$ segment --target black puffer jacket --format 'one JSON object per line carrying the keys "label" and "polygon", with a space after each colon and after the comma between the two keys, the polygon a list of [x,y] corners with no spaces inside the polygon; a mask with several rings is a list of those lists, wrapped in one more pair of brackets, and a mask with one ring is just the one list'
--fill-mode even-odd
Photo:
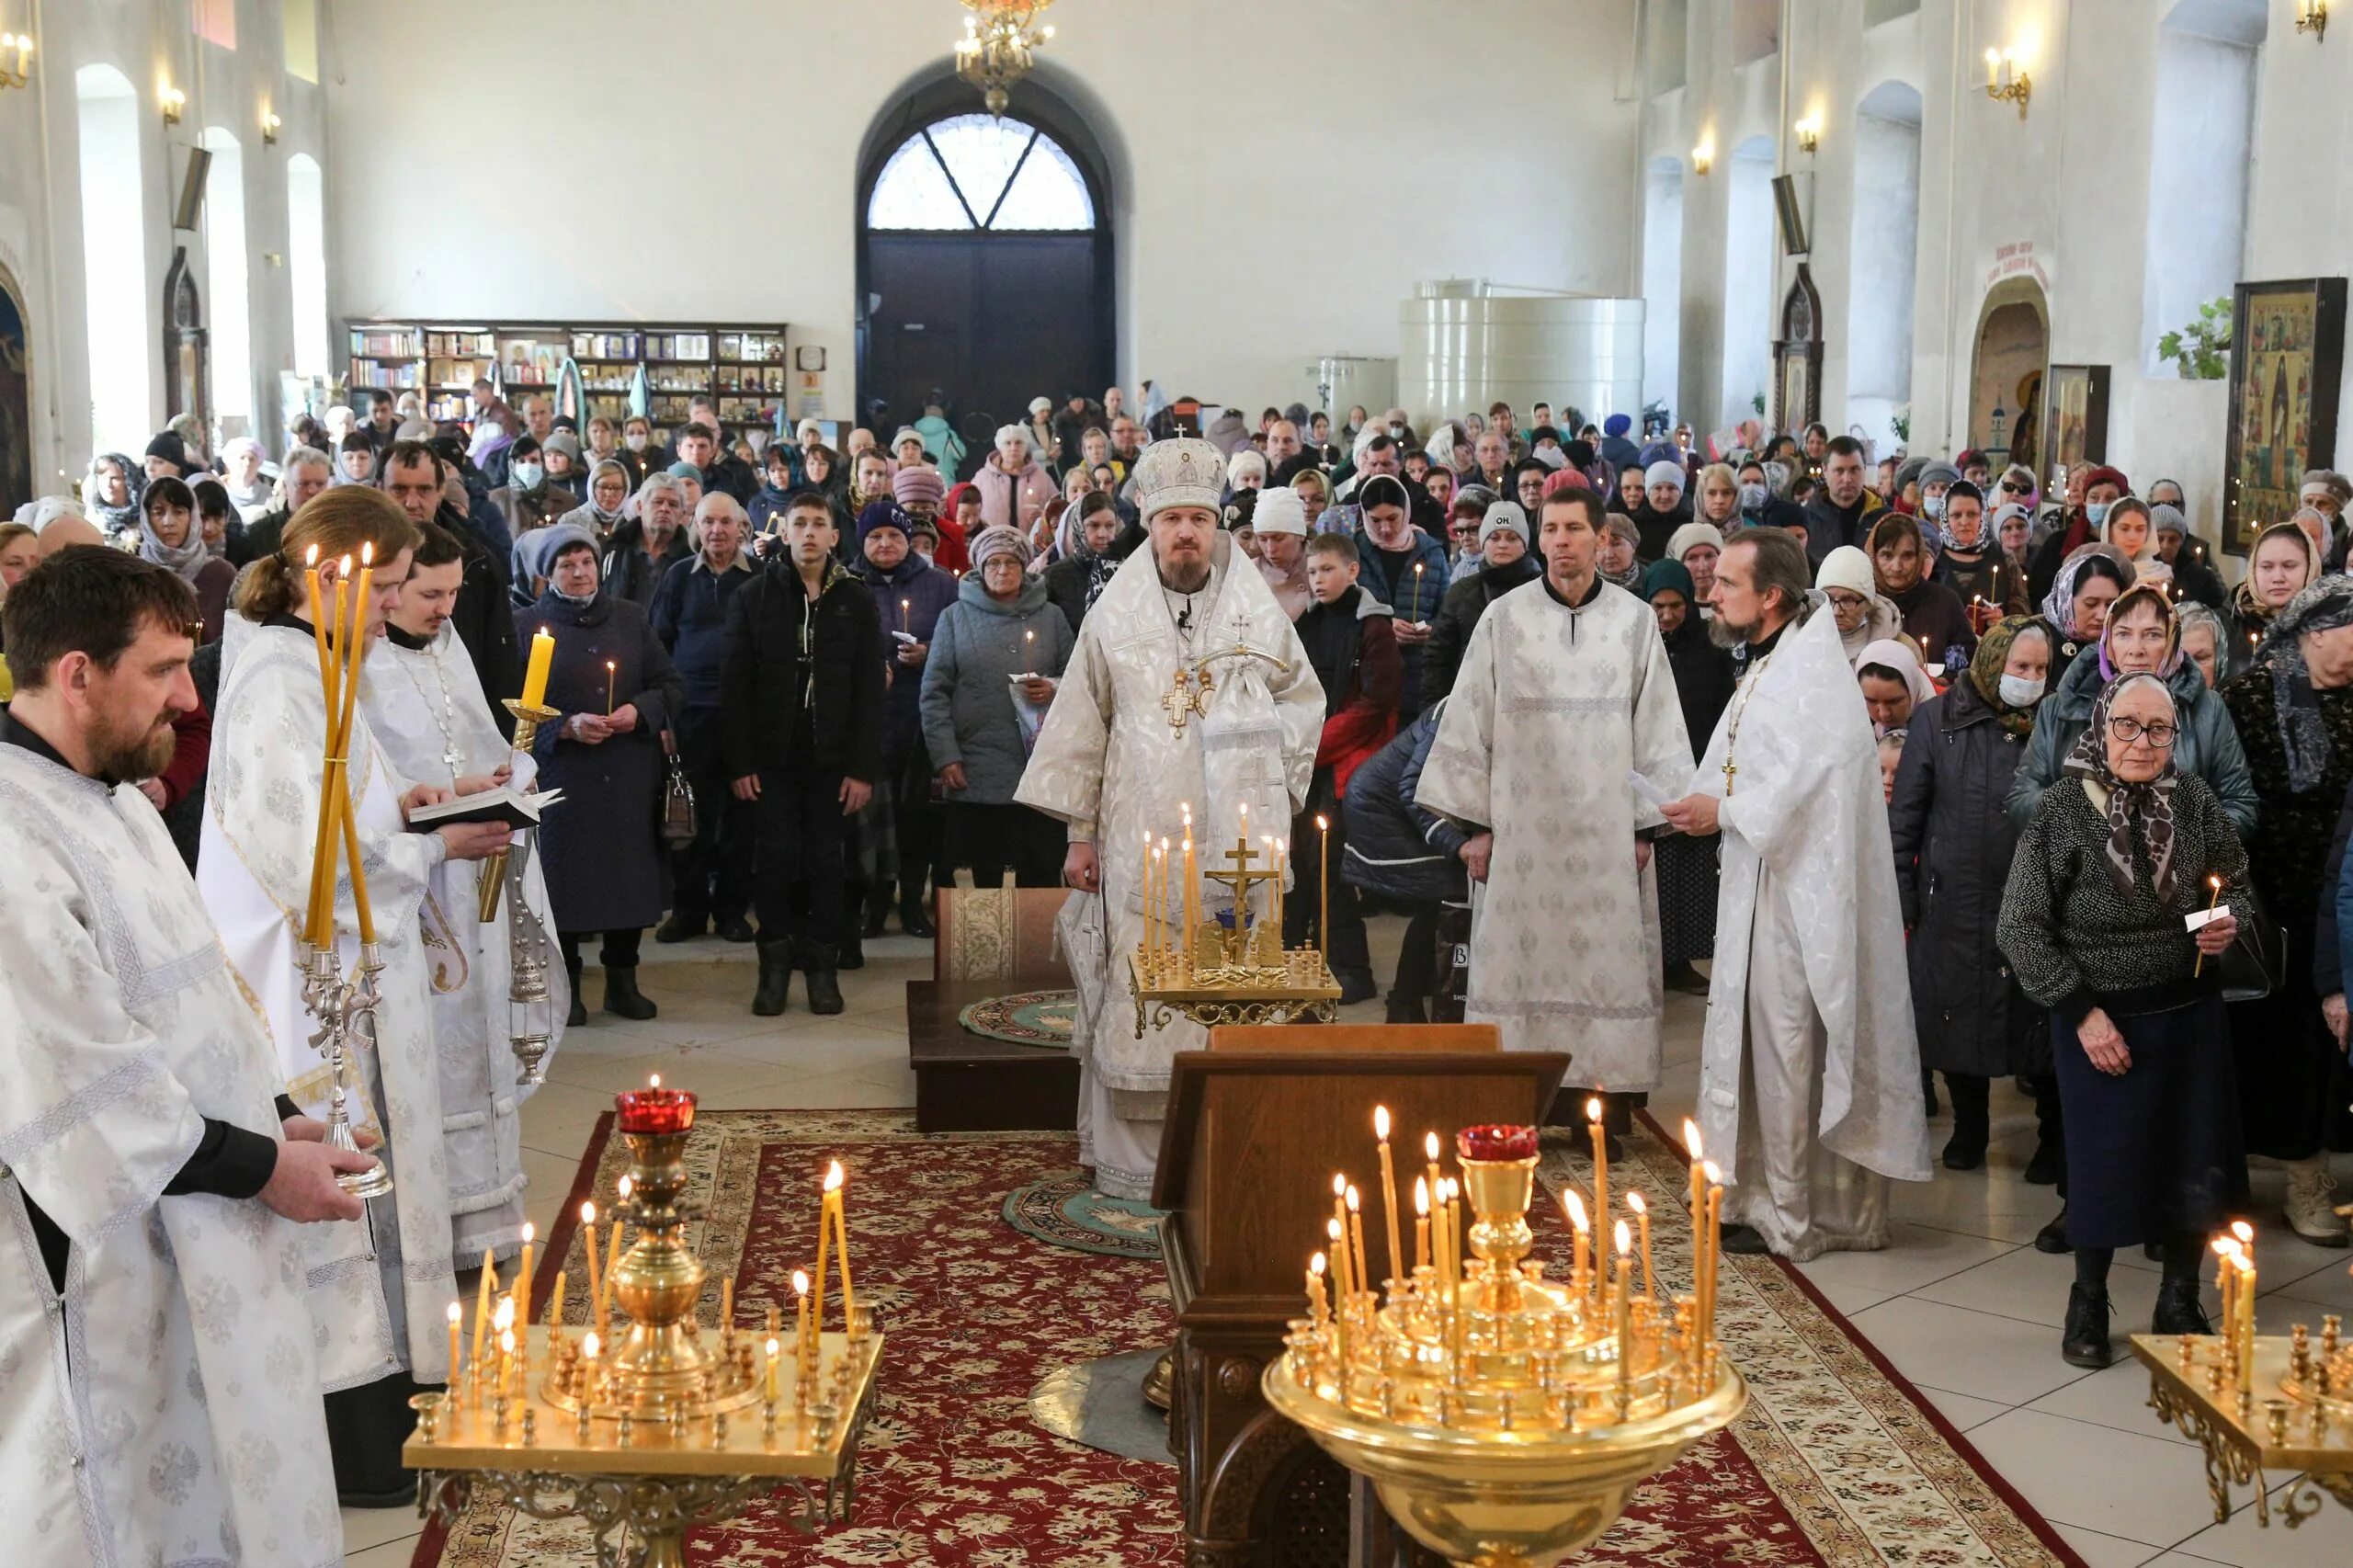
{"label": "black puffer jacket", "polygon": [[1949,1073],[1992,1076],[2049,1071],[2049,1038],[2043,1013],[2020,992],[1996,943],[1995,929],[2018,834],[2004,809],[2014,775],[2027,753],[2027,738],[2008,733],[1963,673],[1948,691],[1921,704],[1913,715],[1890,806],[1890,822],[1901,904],[1909,937],[1907,953],[1922,1065]]}
{"label": "black puffer jacket", "polygon": [[1436,735],[1444,705],[1442,701],[1424,712],[1354,771],[1344,801],[1346,831],[1341,875],[1346,882],[1377,897],[1399,903],[1461,902],[1467,898],[1467,873],[1459,853],[1466,836],[1457,824],[1418,808],[1414,801],[1419,779]]}
{"label": "black puffer jacket", "polygon": [[[881,777],[885,723],[885,638],[869,585],[846,573],[833,573],[813,606],[789,559],[779,559],[733,595],[728,607],[728,645],[722,680],[722,748],[731,778],[790,768],[798,761],[818,775],[839,775],[873,784]],[[813,651],[805,664],[799,648],[802,623],[814,617]]]}

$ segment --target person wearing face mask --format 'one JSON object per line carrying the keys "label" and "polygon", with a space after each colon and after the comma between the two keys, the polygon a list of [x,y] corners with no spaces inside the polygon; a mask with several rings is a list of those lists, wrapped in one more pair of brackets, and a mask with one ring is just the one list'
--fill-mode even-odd
{"label": "person wearing face mask", "polygon": [[1817,567],[1814,587],[1824,595],[1834,616],[1843,650],[1851,664],[1859,660],[1868,646],[1903,635],[1901,612],[1880,594],[1870,560],[1860,549],[1844,545],[1831,551]]}
{"label": "person wearing face mask", "polygon": [[1770,465],[1753,456],[1741,463],[1736,472],[1739,527],[1789,527],[1793,523],[1803,527],[1802,511],[1777,492]]}
{"label": "person wearing face mask", "polygon": [[2300,506],[2318,512],[2325,521],[2322,551],[2325,572],[2342,572],[2346,566],[2348,537],[2344,518],[2347,506],[2353,502],[2353,482],[2336,471],[2312,470],[2303,474],[2299,488]]}
{"label": "person wearing face mask", "polygon": [[[1913,710],[1890,801],[1890,824],[1922,1066],[1943,1074],[1953,1106],[1954,1130],[1941,1154],[1946,1168],[1964,1172],[1983,1165],[1990,1136],[1990,1086],[1993,1080],[2049,1074],[2052,1055],[2044,1014],[2019,990],[1999,950],[1995,929],[2018,831],[2006,812],[2006,801],[2044,693],[2052,640],[2049,627],[2038,618],[2013,616],[1991,623],[1961,677]],[[2045,1128],[2035,1160],[2056,1161],[2056,1126]]]}
{"label": "person wearing face mask", "polygon": [[550,483],[540,442],[528,434],[517,438],[508,449],[507,483],[490,490],[490,503],[496,508],[510,535],[517,537],[551,522],[580,504],[571,492]]}
{"label": "person wearing face mask", "polygon": [[1946,500],[1952,485],[1963,482],[1957,465],[1940,460],[1930,460],[1922,465],[1917,476],[1918,501],[1915,515],[1923,520],[1924,531],[1934,537],[1940,536]]}
{"label": "person wearing face mask", "polygon": [[2122,472],[2109,465],[2096,465],[2085,472],[2081,488],[2082,505],[2067,507],[2063,521],[2037,547],[2029,567],[2029,595],[2039,600],[2047,594],[2059,568],[2078,548],[2099,540],[2109,506],[2129,493],[2130,483]]}

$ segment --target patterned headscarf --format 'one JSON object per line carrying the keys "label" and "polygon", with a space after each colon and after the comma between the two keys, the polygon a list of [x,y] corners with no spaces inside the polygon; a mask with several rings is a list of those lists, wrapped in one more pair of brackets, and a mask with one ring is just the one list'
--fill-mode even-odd
{"label": "patterned headscarf", "polygon": [[2180,627],[2174,605],[2163,588],[2153,583],[2138,583],[2123,591],[2109,607],[2097,647],[2099,669],[2104,681],[2113,682],[2120,674],[2109,654],[2109,642],[2119,622],[2144,604],[2155,606],[2165,631],[2166,646],[2154,673],[2168,678],[2180,668],[2184,659],[2180,645]]}
{"label": "patterned headscarf", "polygon": [[1993,624],[1981,639],[1967,672],[1971,686],[1994,714],[1997,722],[2008,734],[2022,739],[2031,733],[2034,718],[2034,706],[2016,707],[2006,702],[2000,695],[2000,683],[2013,646],[2022,635],[2041,639],[2049,651],[2056,644],[2048,624],[2037,616],[2009,616]]}
{"label": "patterned headscarf", "polygon": [[2291,790],[2300,793],[2321,784],[2332,757],[2331,743],[2300,641],[2302,633],[2340,628],[2353,623],[2353,578],[2332,574],[2304,587],[2271,619],[2257,657],[2269,665],[2277,715],[2281,731]]}
{"label": "patterned headscarf", "polygon": [[2131,586],[2134,576],[2133,569],[2104,546],[2094,544],[2080,547],[2063,560],[2041,605],[2043,616],[2071,644],[2079,640],[2075,630],[2075,598],[2089,561],[2096,556],[2104,562],[2124,588]]}
{"label": "patterned headscarf", "polygon": [[2156,778],[2143,783],[2125,782],[2112,768],[2109,749],[2109,722],[2120,695],[2138,683],[2148,683],[2164,696],[2168,712],[2178,723],[2178,710],[2164,681],[2154,675],[2135,672],[2108,685],[2096,700],[2088,726],[2063,764],[2062,772],[2098,786],[2107,792],[2106,815],[2109,829],[2105,854],[2111,882],[2120,896],[2130,897],[2133,891],[2132,870],[2135,841],[2149,867],[2154,892],[2161,903],[2170,902],[2175,891],[2171,858],[2176,835],[2171,796],[2179,778],[2173,751],[2167,749]]}

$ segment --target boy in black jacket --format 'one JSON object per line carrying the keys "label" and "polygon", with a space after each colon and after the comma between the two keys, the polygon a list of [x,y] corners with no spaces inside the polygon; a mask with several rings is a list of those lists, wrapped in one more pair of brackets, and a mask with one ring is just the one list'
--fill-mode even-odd
{"label": "boy in black jacket", "polygon": [[753,1011],[766,1017],[783,1011],[793,967],[804,969],[812,1013],[839,1014],[844,1005],[835,977],[849,820],[867,804],[881,766],[885,653],[880,619],[870,589],[838,569],[834,516],[822,494],[803,490],[789,503],[781,527],[786,552],[731,598],[722,691],[722,743],[736,799],[756,802],[759,977]]}

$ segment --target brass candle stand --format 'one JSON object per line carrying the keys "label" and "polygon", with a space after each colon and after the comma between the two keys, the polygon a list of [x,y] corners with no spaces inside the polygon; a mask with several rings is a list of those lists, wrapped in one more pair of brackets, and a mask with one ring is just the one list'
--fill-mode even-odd
{"label": "brass candle stand", "polygon": [[[1136,1009],[1136,1039],[1178,1014],[1206,1027],[1286,1023],[1308,1019],[1328,1023],[1336,1017],[1340,989],[1322,950],[1313,943],[1287,950],[1281,942],[1280,870],[1268,864],[1254,869],[1251,862],[1268,858],[1244,837],[1223,855],[1231,868],[1203,873],[1233,889],[1233,924],[1196,916],[1189,889],[1179,895],[1179,913],[1170,926],[1157,899],[1147,899],[1146,933],[1131,952],[1131,988]],[[1267,912],[1254,918],[1250,906],[1253,889],[1267,887]]]}
{"label": "brass candle stand", "polygon": [[[501,850],[483,861],[478,884],[478,915],[480,923],[488,924],[496,917],[502,892],[507,879],[508,851]],[[528,754],[533,749],[539,725],[561,717],[561,710],[551,707],[527,705],[518,699],[507,699],[502,704],[517,722],[512,750]]]}
{"label": "brass candle stand", "polygon": [[[309,1040],[326,1061],[329,1076],[328,1111],[324,1142],[333,1148],[361,1153],[353,1128],[349,1102],[356,1095],[364,1108],[367,1103],[364,1083],[351,1081],[358,1040],[375,1041],[375,1015],[381,999],[377,979],[383,966],[376,945],[363,942],[352,978],[345,980],[338,949],[334,944],[315,947],[306,942],[298,946],[298,969],[302,976],[301,1001],[319,1026]],[[369,1199],[392,1192],[395,1181],[384,1162],[378,1157],[368,1170],[340,1174],[336,1182],[346,1192]]]}
{"label": "brass candle stand", "polygon": [[2270,1470],[2302,1473],[2279,1502],[2280,1515],[2291,1529],[2322,1509],[2324,1494],[2353,1509],[2353,1346],[2344,1342],[2340,1317],[2327,1315],[2316,1344],[2305,1324],[2293,1324],[2290,1335],[2255,1335],[2250,1323],[2241,1335],[2132,1335],[2131,1351],[2151,1373],[2150,1406],[2161,1421],[2173,1425],[2201,1448],[2216,1523],[2230,1518],[2234,1485],[2250,1486],[2259,1526],[2269,1526],[2272,1503],[2263,1473]]}
{"label": "brass candle stand", "polygon": [[845,1333],[821,1333],[805,1360],[791,1345],[770,1354],[782,1331],[759,1336],[727,1324],[706,1335],[692,1315],[708,1271],[686,1244],[677,1200],[686,1180],[684,1131],[624,1134],[633,1154],[631,1200],[620,1212],[640,1228],[608,1285],[625,1322],[553,1330],[534,1326],[506,1353],[483,1356],[444,1392],[415,1396],[419,1423],[402,1460],[419,1471],[420,1508],[452,1523],[481,1496],[539,1518],[578,1517],[591,1528],[599,1568],[684,1568],[687,1528],[728,1519],[767,1492],[783,1498],[785,1525],[804,1535],[850,1517],[859,1440],[870,1409],[882,1341],[860,1308]]}
{"label": "brass candle stand", "polygon": [[1694,1297],[1676,1297],[1665,1310],[1628,1290],[1622,1264],[1613,1290],[1603,1267],[1575,1269],[1568,1281],[1545,1280],[1527,1220],[1538,1157],[1460,1160],[1464,1192],[1475,1215],[1469,1262],[1420,1264],[1381,1301],[1370,1289],[1342,1288],[1335,1311],[1324,1311],[1319,1269],[1310,1317],[1293,1321],[1285,1351],[1263,1374],[1266,1399],[1347,1469],[1367,1477],[1398,1526],[1427,1548],[1473,1568],[1545,1568],[1591,1543],[1621,1514],[1638,1485],[1738,1415],[1747,1400],[1744,1380],[1722,1357]]}

